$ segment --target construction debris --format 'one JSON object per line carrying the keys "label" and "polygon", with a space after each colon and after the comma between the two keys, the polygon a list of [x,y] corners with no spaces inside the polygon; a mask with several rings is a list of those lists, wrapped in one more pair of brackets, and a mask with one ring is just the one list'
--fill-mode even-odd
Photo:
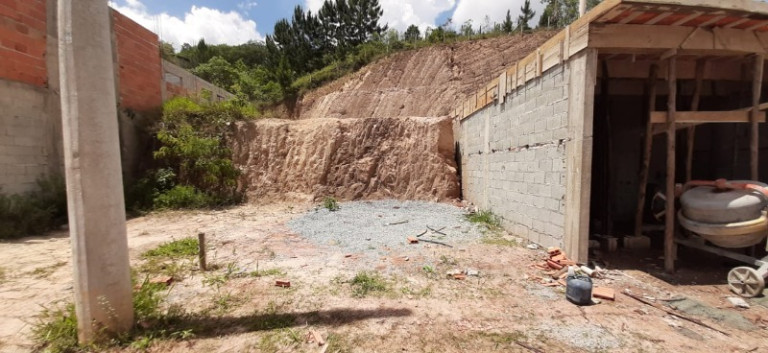
{"label": "construction debris", "polygon": [[149,280],[150,285],[151,284],[163,284],[167,286],[171,284],[173,281],[173,277],[169,276],[158,276],[160,277],[155,277]]}
{"label": "construction debris", "polygon": [[418,238],[412,236],[408,236],[407,238],[407,242],[410,244],[417,244],[419,243],[419,239],[416,239]]}
{"label": "construction debris", "polygon": [[697,319],[689,317],[685,315],[675,312],[660,305],[649,301],[631,293],[627,288],[622,293],[627,296],[636,300],[642,303],[660,310],[668,314],[693,323],[720,333],[726,336],[731,336],[727,332],[720,330]]}
{"label": "construction debris", "polygon": [[291,285],[290,281],[284,280],[276,280],[276,282],[275,286],[280,287],[287,288],[291,287]]}
{"label": "construction debris", "polygon": [[745,300],[739,297],[727,297],[726,299],[734,306],[738,308],[748,309],[750,306]]}
{"label": "construction debris", "polygon": [[325,341],[321,335],[316,331],[314,330],[310,330],[307,335],[307,341],[311,343],[314,342],[318,344],[318,346],[322,346],[325,345]]}
{"label": "construction debris", "polygon": [[614,289],[605,287],[593,287],[592,292],[592,296],[596,298],[599,298],[608,300],[615,301],[615,293]]}

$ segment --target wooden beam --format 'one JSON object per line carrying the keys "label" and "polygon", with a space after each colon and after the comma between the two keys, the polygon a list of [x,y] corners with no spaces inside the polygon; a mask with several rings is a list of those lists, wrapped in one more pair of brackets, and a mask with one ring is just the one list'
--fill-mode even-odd
{"label": "wooden beam", "polygon": [[[700,102],[701,93],[703,86],[703,79],[706,63],[707,62],[701,59],[696,62],[696,71],[695,86],[690,111],[698,111]],[[686,159],[686,182],[693,180],[692,179],[692,169],[695,135],[696,126],[692,126],[687,129],[687,137],[686,142],[687,146],[686,151],[687,154]]]}
{"label": "wooden beam", "polygon": [[758,171],[759,151],[759,128],[758,123],[762,117],[763,123],[765,120],[765,114],[761,114],[760,109],[760,99],[762,92],[762,86],[764,66],[764,56],[758,53],[754,58],[752,93],[752,109],[750,113],[750,121],[751,125],[750,134],[750,175],[752,180],[758,180],[759,175]]}
{"label": "wooden beam", "polygon": [[646,22],[645,21],[645,25],[653,25],[668,17],[673,14],[675,13],[671,12],[665,12],[663,13],[662,13],[650,20]]}
{"label": "wooden beam", "polygon": [[597,50],[588,48],[574,55],[569,64],[570,83],[568,87],[568,138],[565,146],[566,162],[566,183],[564,237],[563,242],[564,249],[576,262],[586,262],[588,258],[592,162],[594,105],[594,96],[596,80],[597,58]]}
{"label": "wooden beam", "polygon": [[589,29],[588,46],[603,49],[675,49],[698,50],[714,50],[746,54],[759,53],[766,53],[766,48],[756,36],[754,32],[729,28],[715,28],[711,29],[696,27],[668,26],[656,26],[625,24],[592,24]]}
{"label": "wooden beam", "polygon": [[640,179],[638,189],[638,199],[636,213],[634,234],[638,236],[642,235],[642,227],[644,215],[644,211],[646,196],[646,185],[648,181],[648,176],[649,172],[653,138],[652,130],[653,126],[652,121],[652,113],[655,109],[657,96],[656,91],[658,75],[658,65],[654,64],[650,68],[649,78],[647,83],[648,99],[648,112],[644,139],[643,158],[640,175]]}
{"label": "wooden beam", "polygon": [[675,229],[675,176],[676,162],[675,158],[676,144],[676,110],[677,82],[676,69],[677,57],[671,57],[668,62],[668,88],[669,94],[668,98],[667,138],[666,195],[666,206],[664,248],[665,264],[665,271],[674,273],[675,265],[676,250],[674,241]]}
{"label": "wooden beam", "polygon": [[[681,111],[676,113],[676,123],[747,123],[751,122],[751,111],[735,110],[737,111]],[[660,124],[667,123],[667,116],[666,112],[654,112],[652,115],[652,123],[656,123]],[[757,122],[765,122],[765,113],[758,112],[757,117]]]}

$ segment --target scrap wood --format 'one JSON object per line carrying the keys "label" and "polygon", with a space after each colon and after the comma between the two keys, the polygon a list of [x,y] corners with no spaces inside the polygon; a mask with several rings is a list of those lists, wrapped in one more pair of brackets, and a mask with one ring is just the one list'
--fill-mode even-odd
{"label": "scrap wood", "polygon": [[322,346],[326,343],[325,342],[323,338],[318,332],[314,330],[310,330],[308,334],[307,340],[310,342],[316,342],[318,346]]}
{"label": "scrap wood", "polygon": [[[440,245],[448,247],[453,248],[453,246],[442,242],[432,240],[422,239],[421,240],[421,241],[434,244]],[[417,241],[418,243],[418,240]]]}
{"label": "scrap wood", "polygon": [[440,228],[436,230],[427,225],[427,228],[433,232],[436,233],[443,235],[448,235],[444,233],[442,232],[441,232],[445,227]]}
{"label": "scrap wood", "polygon": [[530,351],[537,353],[545,353],[541,350],[536,348],[521,342],[515,340],[514,342],[518,345],[529,350]]}
{"label": "scrap wood", "polygon": [[420,237],[424,235],[429,231],[427,230],[425,230],[425,231],[421,233],[416,235],[416,237]]}
{"label": "scrap wood", "polygon": [[404,224],[409,222],[408,220],[404,220],[402,221],[394,222],[385,224],[385,226],[399,225]]}
{"label": "scrap wood", "polygon": [[622,293],[627,296],[647,305],[658,309],[668,314],[710,329],[715,331],[721,333],[726,336],[731,336],[726,332],[725,332],[705,323],[700,320],[693,318],[687,316],[676,312],[670,309],[665,308],[659,304],[653,303],[633,294],[626,288]]}

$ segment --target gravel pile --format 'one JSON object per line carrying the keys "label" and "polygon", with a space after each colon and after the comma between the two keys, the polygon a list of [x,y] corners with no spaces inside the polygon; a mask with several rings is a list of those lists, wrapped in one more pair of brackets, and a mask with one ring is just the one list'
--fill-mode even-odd
{"label": "gravel pile", "polygon": [[[380,200],[382,201],[360,201],[341,203],[339,210],[332,212],[324,208],[318,208],[288,222],[288,227],[319,245],[327,245],[340,247],[344,253],[372,254],[382,254],[389,250],[396,250],[407,247],[406,238],[424,233],[419,239],[438,242],[453,246],[469,241],[473,241],[482,236],[481,230],[475,225],[465,219],[466,210],[452,205],[417,201]],[[438,231],[442,234],[431,231],[428,227]]]}

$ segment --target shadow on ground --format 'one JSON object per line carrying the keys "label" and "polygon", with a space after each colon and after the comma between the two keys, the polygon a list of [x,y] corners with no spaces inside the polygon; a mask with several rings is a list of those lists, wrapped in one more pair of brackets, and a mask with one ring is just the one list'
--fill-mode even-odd
{"label": "shadow on ground", "polygon": [[225,316],[215,317],[196,315],[185,316],[175,319],[168,323],[167,330],[172,331],[180,331],[191,330],[197,338],[217,337],[256,331],[263,331],[309,325],[332,325],[336,326],[369,319],[393,317],[403,317],[412,315],[412,311],[407,309],[382,308],[384,309],[340,309],[291,313],[260,313],[242,316]]}

